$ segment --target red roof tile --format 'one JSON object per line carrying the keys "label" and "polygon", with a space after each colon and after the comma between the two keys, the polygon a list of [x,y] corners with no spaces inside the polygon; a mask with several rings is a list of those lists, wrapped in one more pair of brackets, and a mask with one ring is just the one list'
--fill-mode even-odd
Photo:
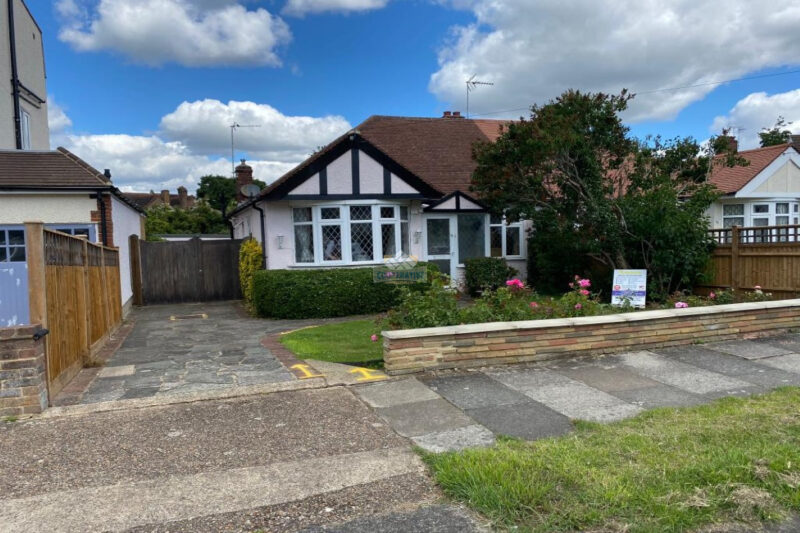
{"label": "red roof tile", "polygon": [[723,193],[730,194],[738,192],[770,164],[791,145],[787,143],[768,147],[737,152],[750,163],[746,166],[738,165],[730,167],[722,163],[723,156],[717,156],[714,161],[712,172],[709,182],[714,185]]}
{"label": "red roof tile", "polygon": [[75,155],[63,148],[57,150],[44,152],[18,150],[0,151],[0,188],[62,189],[69,188],[97,189],[113,187],[111,183],[103,174]]}

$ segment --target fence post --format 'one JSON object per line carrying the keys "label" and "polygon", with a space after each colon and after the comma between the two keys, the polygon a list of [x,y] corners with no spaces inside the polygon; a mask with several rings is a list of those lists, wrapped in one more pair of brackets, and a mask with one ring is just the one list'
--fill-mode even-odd
{"label": "fence post", "polygon": [[740,228],[737,226],[733,226],[731,236],[731,287],[734,291],[739,289],[740,285],[739,272],[739,255],[740,233]]}
{"label": "fence post", "polygon": [[83,321],[84,333],[83,343],[85,347],[85,359],[88,360],[91,355],[91,317],[90,306],[91,308],[90,291],[89,262],[88,244],[88,237],[82,236],[82,278],[83,282],[82,301],[82,307],[83,315],[78,318]]}
{"label": "fence post", "polygon": [[99,245],[100,255],[101,282],[102,288],[102,303],[104,311],[104,329],[103,327],[104,334],[111,330],[111,325],[110,306],[109,297],[108,282],[106,272],[105,251],[105,245]]}
{"label": "fence post", "polygon": [[45,271],[45,260],[42,222],[25,222],[26,244],[26,253],[28,268],[29,310],[31,324],[40,324],[43,328],[47,328],[46,276]]}
{"label": "fence post", "polygon": [[129,238],[130,261],[131,281],[131,286],[133,294],[133,304],[139,306],[143,305],[142,283],[141,260],[141,254],[139,236],[133,233]]}

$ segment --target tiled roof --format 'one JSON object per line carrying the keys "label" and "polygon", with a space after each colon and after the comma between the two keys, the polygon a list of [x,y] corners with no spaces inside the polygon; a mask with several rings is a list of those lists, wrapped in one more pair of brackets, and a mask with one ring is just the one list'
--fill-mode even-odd
{"label": "tiled roof", "polygon": [[[161,193],[149,192],[151,193],[140,193],[128,192],[124,194],[134,203],[142,209],[146,209],[156,205],[162,205],[162,197]],[[175,207],[180,207],[181,203],[179,194],[170,193],[170,206]],[[192,207],[195,203],[196,199],[194,195],[187,195],[187,201],[188,207]]]}
{"label": "tiled roof", "polygon": [[758,149],[739,151],[738,155],[749,161],[749,165],[745,166],[741,165],[727,166],[722,161],[723,156],[717,156],[714,160],[711,176],[709,182],[714,185],[723,193],[730,194],[738,192],[770,164],[791,145],[787,143]]}
{"label": "tiled roof", "polygon": [[17,150],[0,151],[0,188],[17,189],[106,189],[112,187],[111,182],[100,172],[64,148],[46,152]]}

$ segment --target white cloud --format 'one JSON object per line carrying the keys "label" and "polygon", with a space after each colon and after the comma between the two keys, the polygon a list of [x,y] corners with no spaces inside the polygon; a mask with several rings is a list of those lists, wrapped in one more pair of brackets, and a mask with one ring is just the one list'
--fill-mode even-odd
{"label": "white cloud", "polygon": [[99,3],[88,0],[61,0],[55,5],[63,23],[58,37],[80,51],[112,50],[120,53],[138,63],[157,65],[172,62],[192,67],[220,65],[244,66],[249,65],[278,66],[281,62],[275,50],[291,40],[291,33],[285,22],[262,8],[250,10],[234,0],[99,0]]}
{"label": "white cloud", "polygon": [[[463,107],[465,100],[465,81],[475,73],[480,79],[496,83],[493,87],[480,87],[470,95],[471,113],[481,113],[525,107],[533,103],[543,103],[570,88],[592,91],[618,92],[623,88],[641,92],[735,78],[761,69],[800,63],[800,56],[797,52],[797,28],[800,23],[800,8],[791,3],[735,0],[722,4],[716,0],[620,0],[600,2],[593,0],[451,0],[451,6],[472,9],[476,18],[475,24],[453,28],[450,40],[439,53],[439,70],[431,76],[429,90],[453,108]],[[633,102],[627,118],[632,121],[651,119],[670,119],[689,104],[702,98],[715,87],[714,85],[639,95]],[[504,116],[523,116],[526,111],[513,111]]]}
{"label": "white cloud", "polygon": [[[248,102],[232,102],[226,105],[211,99],[198,102],[185,103],[162,119],[162,131],[154,135],[105,134],[99,135],[73,132],[70,127],[71,121],[58,105],[56,111],[51,110],[51,146],[63,146],[99,169],[111,168],[114,183],[124,191],[173,190],[181,185],[194,192],[202,175],[214,174],[228,176],[231,172],[231,161],[224,154],[229,153],[230,131],[223,111],[245,109],[256,113],[256,117],[264,121],[264,131],[255,138],[246,138],[237,144],[237,151],[247,152],[256,178],[270,183],[291,169],[303,160],[321,144],[326,144],[351,127],[342,117],[295,117],[283,115],[272,107]],[[233,113],[237,120],[240,115]]]}
{"label": "white cloud", "polygon": [[311,149],[324,145],[351,128],[347,120],[340,116],[311,117],[307,116],[287,116],[268,105],[245,101],[231,101],[226,104],[217,100],[208,99],[192,102],[184,102],[173,112],[163,117],[160,124],[160,130],[166,138],[183,142],[196,153],[208,154],[221,153],[219,149],[230,146],[230,126],[234,122],[244,126],[259,126],[238,128],[235,133],[236,149],[247,152],[255,158],[283,161],[298,161],[308,156]]}
{"label": "white cloud", "polygon": [[53,96],[48,97],[47,107],[48,123],[51,136],[62,134],[64,132],[69,130],[72,126],[72,121],[67,115],[64,109],[58,104]]}
{"label": "white cloud", "polygon": [[359,12],[383,8],[387,5],[389,0],[288,0],[283,10],[284,14],[295,16],[303,16],[307,14],[313,14],[325,12]]}
{"label": "white cloud", "polygon": [[713,134],[718,134],[724,128],[730,128],[734,133],[738,133],[739,145],[741,149],[757,148],[759,144],[758,133],[764,128],[772,128],[778,116],[782,116],[787,123],[792,122],[786,127],[795,134],[800,134],[800,88],[787,92],[769,95],[765,92],[752,93],[737,102],[727,115],[715,117],[710,129]]}

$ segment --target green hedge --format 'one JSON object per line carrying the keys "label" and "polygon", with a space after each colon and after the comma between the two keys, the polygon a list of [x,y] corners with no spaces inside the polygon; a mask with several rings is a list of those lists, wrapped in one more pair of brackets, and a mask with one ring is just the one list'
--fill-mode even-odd
{"label": "green hedge", "polygon": [[[257,314],[262,317],[291,319],[314,318],[323,318],[383,312],[398,304],[402,293],[401,287],[407,287],[413,290],[421,290],[429,286],[429,282],[411,285],[402,285],[387,283],[374,283],[372,268],[335,268],[331,269],[297,270],[264,270],[257,272],[253,278],[251,300]],[[428,267],[428,278],[438,274],[438,269],[435,265],[419,263]]]}
{"label": "green hedge", "polygon": [[486,290],[494,290],[505,285],[505,282],[518,274],[517,270],[507,265],[504,259],[491,257],[479,257],[465,260],[465,285],[467,290],[470,295],[475,296],[481,291]]}

